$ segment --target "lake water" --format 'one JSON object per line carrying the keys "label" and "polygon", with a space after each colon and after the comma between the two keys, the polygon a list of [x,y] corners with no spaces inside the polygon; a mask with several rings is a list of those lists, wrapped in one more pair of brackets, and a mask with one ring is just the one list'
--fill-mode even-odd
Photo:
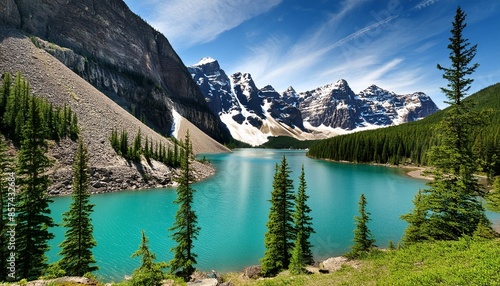
{"label": "lake water", "polygon": [[[358,199],[363,192],[368,200],[367,209],[371,214],[370,228],[375,237],[377,246],[385,247],[390,239],[396,244],[400,239],[407,224],[399,218],[412,208],[412,200],[418,189],[425,187],[425,181],[409,178],[398,168],[329,162],[307,158],[304,151],[252,149],[241,149],[228,154],[205,155],[217,169],[216,175],[202,182],[192,185],[196,190],[193,207],[198,216],[198,223],[201,229],[193,251],[198,254],[198,269],[208,271],[213,269],[220,272],[238,271],[248,266],[257,264],[264,253],[264,236],[270,206],[269,202],[275,166],[285,154],[292,171],[291,176],[297,189],[301,165],[305,167],[307,186],[308,204],[312,210],[313,223],[316,233],[312,235],[313,253],[318,260],[346,253],[352,243],[354,224],[354,216],[358,214]],[[129,258],[140,244],[141,230],[145,230],[152,251],[156,253],[158,260],[169,261],[173,256],[169,251],[173,245],[167,229],[173,225],[177,205],[173,204],[176,196],[175,188],[136,191],[126,191],[109,194],[92,195],[91,202],[96,205],[92,216],[97,247],[93,250],[100,270],[96,274],[106,281],[120,281],[141,263],[139,258]],[[51,205],[52,215],[56,223],[62,222],[62,213],[68,210],[71,201],[69,197],[56,197]],[[59,244],[63,239],[65,229],[58,227],[51,230],[57,235],[51,243],[52,247],[48,254],[50,263],[58,260]]]}

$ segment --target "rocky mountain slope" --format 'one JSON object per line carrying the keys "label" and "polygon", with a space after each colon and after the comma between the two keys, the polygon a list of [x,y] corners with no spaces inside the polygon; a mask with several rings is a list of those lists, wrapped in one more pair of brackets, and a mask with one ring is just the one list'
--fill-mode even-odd
{"label": "rocky mountain slope", "polygon": [[373,85],[357,94],[353,92],[345,80],[340,80],[335,83],[326,85],[310,91],[298,93],[291,87],[280,93],[269,85],[259,89],[249,73],[236,73],[228,77],[215,59],[205,58],[195,65],[188,67],[189,72],[202,91],[209,106],[221,119],[228,127],[233,137],[241,141],[254,145],[259,145],[267,141],[267,137],[281,135],[290,136],[300,139],[319,139],[342,133],[365,129],[394,125],[414,121],[427,116],[439,110],[430,97],[421,92],[403,95],[396,94]]}
{"label": "rocky mountain slope", "polygon": [[[220,142],[225,142],[231,139],[227,129],[208,107],[201,92],[190,76],[186,68],[165,37],[132,12],[122,0],[78,0],[56,1],[3,0],[0,4],[0,25],[14,27],[22,30],[29,35],[35,36],[47,41],[39,44],[81,77],[126,109],[130,111],[161,133],[170,135],[174,121],[172,109],[193,123],[201,130]],[[62,47],[56,49],[52,44]]]}
{"label": "rocky mountain slope", "polygon": [[[154,161],[149,165],[145,160],[140,164],[131,163],[118,156],[111,146],[109,137],[113,128],[120,130],[124,129],[130,134],[136,134],[140,128],[144,140],[146,135],[155,142],[160,142],[166,146],[172,146],[172,142],[151,129],[107,97],[64,65],[57,59],[42,49],[36,47],[31,40],[17,29],[5,28],[0,28],[0,73],[6,72],[15,73],[20,70],[24,77],[29,80],[33,94],[47,98],[51,102],[57,105],[67,104],[77,114],[82,138],[89,149],[89,163],[91,167],[91,191],[95,193],[126,189],[161,187],[172,185],[178,171]],[[70,140],[63,140],[59,144],[51,143],[49,155],[54,161],[54,169],[51,174],[53,184],[50,190],[52,194],[62,194],[71,192],[71,166],[76,149],[77,143]],[[206,152],[228,151],[225,147],[214,141],[208,141],[206,134],[203,142],[194,146],[195,150]],[[201,179],[213,174],[214,170],[209,166],[194,161],[193,166],[197,179]],[[182,129],[187,121],[180,116],[174,120],[177,124],[175,129]],[[191,132],[201,132],[198,130],[190,129]]]}

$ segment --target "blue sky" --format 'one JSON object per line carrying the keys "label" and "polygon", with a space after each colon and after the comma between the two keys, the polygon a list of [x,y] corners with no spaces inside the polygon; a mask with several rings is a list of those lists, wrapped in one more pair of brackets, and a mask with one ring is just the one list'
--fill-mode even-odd
{"label": "blue sky", "polygon": [[450,65],[448,46],[452,21],[459,4],[467,14],[467,26],[464,35],[473,44],[478,44],[478,51],[474,61],[481,65],[472,76],[475,80],[470,92],[477,91],[500,81],[500,0],[337,0],[124,0],[132,10],[165,35],[186,65],[191,65],[208,56],[217,59],[228,75],[238,71],[251,73],[258,88],[270,84],[279,92],[292,85],[299,93],[342,79],[347,80],[354,92],[358,92],[373,84],[400,94],[422,91],[431,96],[439,107],[443,107],[445,98],[438,88],[446,85],[441,72],[435,68],[438,63],[446,67]]}

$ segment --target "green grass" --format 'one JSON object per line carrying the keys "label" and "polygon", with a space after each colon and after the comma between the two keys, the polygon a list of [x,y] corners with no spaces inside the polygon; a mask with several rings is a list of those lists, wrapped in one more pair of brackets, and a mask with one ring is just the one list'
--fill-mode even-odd
{"label": "green grass", "polygon": [[358,261],[358,267],[344,266],[339,271],[328,274],[317,274],[292,276],[284,272],[275,278],[253,280],[242,278],[240,274],[228,274],[226,280],[230,280],[236,285],[324,285],[500,285],[500,240],[474,240],[467,237],[458,241],[420,243],[396,251],[377,251]]}

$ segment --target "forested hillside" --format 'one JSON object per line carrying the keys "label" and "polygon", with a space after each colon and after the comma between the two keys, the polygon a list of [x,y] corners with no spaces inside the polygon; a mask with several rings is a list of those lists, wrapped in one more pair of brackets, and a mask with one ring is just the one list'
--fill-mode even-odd
{"label": "forested hillside", "polygon": [[[309,148],[308,156],[316,158],[365,163],[427,165],[429,162],[426,154],[430,147],[437,144],[438,124],[447,113],[449,109],[444,109],[419,121],[375,130],[366,131],[339,136],[320,141]],[[484,172],[491,176],[500,175],[500,82],[469,96],[466,100],[474,101],[474,110],[484,115],[484,122],[478,126],[474,135],[475,139],[473,148],[479,159]]]}

